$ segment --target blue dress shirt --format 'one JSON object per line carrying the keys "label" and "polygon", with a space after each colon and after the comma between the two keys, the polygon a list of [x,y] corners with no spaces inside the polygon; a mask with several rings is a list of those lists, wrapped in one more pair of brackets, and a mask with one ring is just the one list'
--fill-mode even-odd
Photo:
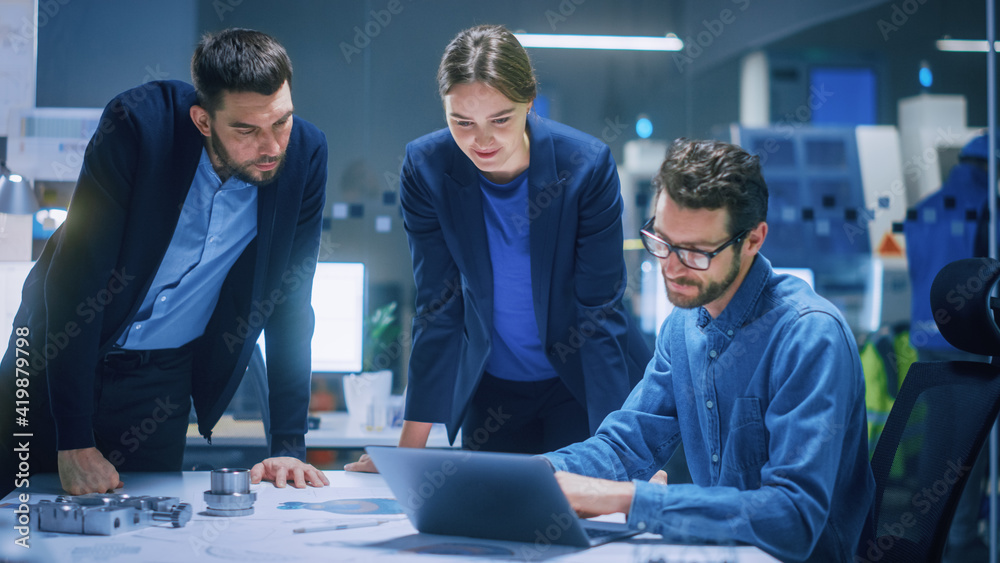
{"label": "blue dress shirt", "polygon": [[[713,319],[704,308],[673,310],[658,334],[654,358],[621,409],[608,415],[593,438],[546,455],[557,470],[617,480],[635,479],[635,491],[628,519],[630,527],[663,535],[667,540],[741,542],[755,545],[784,561],[851,561],[874,496],[874,482],[868,459],[864,381],[855,339],[838,310],[797,278],[774,274],[768,261],[759,254],[739,289],[718,318]],[[682,441],[693,484],[654,484],[647,481],[669,458]]]}
{"label": "blue dress shirt", "polygon": [[230,269],[257,232],[257,187],[232,177],[223,183],[215,171],[206,150],[202,149],[200,161],[167,251],[140,308],[117,343],[123,348],[136,350],[174,348],[184,345],[203,334],[220,294],[222,284]]}
{"label": "blue dress shirt", "polygon": [[483,209],[493,276],[493,308],[492,349],[485,368],[490,374],[503,379],[519,381],[541,381],[559,376],[545,353],[539,334],[532,291],[528,205],[528,170],[507,184],[496,184],[480,176],[481,188],[483,192]]}

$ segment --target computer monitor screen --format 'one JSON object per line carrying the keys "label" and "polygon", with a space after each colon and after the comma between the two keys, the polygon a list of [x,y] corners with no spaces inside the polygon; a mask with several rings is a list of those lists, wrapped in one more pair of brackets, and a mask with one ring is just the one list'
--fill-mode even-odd
{"label": "computer monitor screen", "polygon": [[[315,316],[315,327],[312,341],[312,372],[359,372],[362,368],[362,341],[364,326],[365,280],[364,263],[319,262],[314,276],[312,296],[312,305]],[[260,339],[261,349],[266,358],[265,334]]]}
{"label": "computer monitor screen", "polygon": [[312,342],[312,367],[314,372],[356,372],[362,369],[362,342],[364,318],[365,288],[365,276],[364,263],[350,263],[319,262],[315,273],[312,295],[312,305],[317,319]]}

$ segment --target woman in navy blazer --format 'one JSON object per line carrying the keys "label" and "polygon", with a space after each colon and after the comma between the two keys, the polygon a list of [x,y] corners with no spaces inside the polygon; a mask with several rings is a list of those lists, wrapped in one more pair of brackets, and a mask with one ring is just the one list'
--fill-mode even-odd
{"label": "woman in navy blazer", "polygon": [[[622,304],[627,275],[623,259],[622,201],[616,167],[608,147],[595,138],[530,112],[537,85],[526,52],[511,33],[501,26],[481,26],[462,31],[447,47],[437,77],[449,127],[409,142],[401,175],[401,204],[413,262],[416,297],[404,427],[399,446],[424,447],[431,423],[445,422],[452,442],[461,427],[466,449],[542,453],[589,437],[608,413],[620,407],[652,356]],[[366,458],[348,469],[373,469]]]}

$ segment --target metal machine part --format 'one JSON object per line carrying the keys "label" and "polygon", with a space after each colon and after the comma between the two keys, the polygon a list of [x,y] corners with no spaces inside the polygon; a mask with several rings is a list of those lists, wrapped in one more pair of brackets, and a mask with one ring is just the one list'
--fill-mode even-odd
{"label": "metal machine part", "polygon": [[236,468],[222,468],[211,471],[211,490],[204,492],[204,499],[207,505],[206,514],[213,516],[222,516],[231,517],[252,515],[254,511],[252,506],[256,499],[256,493],[250,491],[250,479],[249,470]]}
{"label": "metal machine part", "polygon": [[89,535],[114,535],[164,523],[170,523],[172,527],[183,527],[192,517],[192,507],[186,503],[180,503],[177,497],[132,496],[125,494],[93,494],[57,497],[54,501],[44,500],[30,506],[32,524],[39,531],[70,533]]}

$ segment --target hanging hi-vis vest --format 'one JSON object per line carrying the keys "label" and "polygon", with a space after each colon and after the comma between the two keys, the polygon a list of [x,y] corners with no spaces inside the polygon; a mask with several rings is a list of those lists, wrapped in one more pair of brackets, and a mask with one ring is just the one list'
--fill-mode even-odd
{"label": "hanging hi-vis vest", "polygon": [[884,428],[886,420],[907,372],[910,366],[917,358],[916,350],[910,345],[910,333],[904,325],[891,329],[884,327],[868,336],[860,350],[861,361],[865,377],[869,456],[873,453],[879,436]]}

